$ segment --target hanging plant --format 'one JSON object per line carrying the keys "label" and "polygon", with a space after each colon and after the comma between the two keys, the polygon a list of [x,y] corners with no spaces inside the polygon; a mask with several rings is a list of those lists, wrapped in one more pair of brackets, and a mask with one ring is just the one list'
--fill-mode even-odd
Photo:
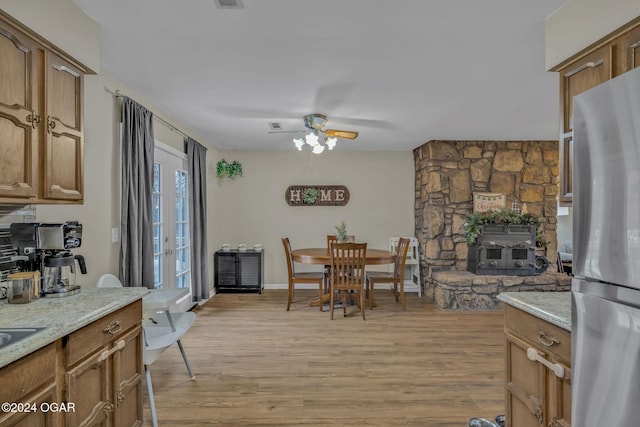
{"label": "hanging plant", "polygon": [[230,163],[225,160],[226,159],[221,159],[216,166],[216,175],[219,179],[223,179],[225,176],[231,179],[234,179],[243,175],[242,165],[238,161],[234,161]]}

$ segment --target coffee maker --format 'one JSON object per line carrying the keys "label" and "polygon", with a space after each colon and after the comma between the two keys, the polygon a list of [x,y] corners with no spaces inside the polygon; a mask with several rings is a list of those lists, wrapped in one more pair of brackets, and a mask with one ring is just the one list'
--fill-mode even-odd
{"label": "coffee maker", "polygon": [[82,225],[77,222],[70,221],[62,223],[12,223],[10,229],[12,245],[17,255],[15,259],[18,271],[40,271],[40,291],[44,297],[61,297],[75,294],[80,291],[80,286],[76,284],[76,261],[82,274],[86,274],[86,265],[83,256],[74,254],[69,250],[80,247],[82,239]]}
{"label": "coffee maker", "polygon": [[38,250],[42,255],[41,273],[42,277],[42,292],[45,297],[61,297],[75,294],[80,291],[80,286],[76,284],[76,271],[75,264],[77,260],[82,275],[87,273],[84,257],[80,255],[75,255],[68,250],[80,247],[82,236],[82,225],[77,222],[67,222],[63,223],[38,223],[37,232]]}

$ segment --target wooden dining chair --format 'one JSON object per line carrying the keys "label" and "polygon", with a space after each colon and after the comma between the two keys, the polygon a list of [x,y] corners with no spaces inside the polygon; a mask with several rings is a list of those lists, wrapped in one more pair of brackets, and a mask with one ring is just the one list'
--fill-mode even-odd
{"label": "wooden dining chair", "polygon": [[347,315],[347,302],[351,301],[351,297],[354,292],[358,292],[359,300],[358,305],[361,311],[363,320],[365,320],[365,275],[366,253],[367,243],[332,243],[331,249],[330,294],[330,317],[333,321],[333,316],[336,296],[339,295],[342,304],[345,318]]}
{"label": "wooden dining chair", "polygon": [[[325,285],[325,293],[328,293],[329,291],[330,265],[324,265]],[[327,250],[330,252],[332,244],[338,242],[337,235],[327,235]],[[347,242],[355,243],[355,235],[347,235]]]}
{"label": "wooden dining chair", "polygon": [[406,259],[410,243],[410,239],[404,238],[400,238],[396,250],[396,259],[394,265],[394,269],[393,273],[373,271],[366,274],[367,284],[367,291],[370,309],[374,308],[374,289],[376,283],[388,283],[393,284],[393,290],[396,302],[401,302],[402,310],[406,310],[404,291],[404,278]]}
{"label": "wooden dining chair", "polygon": [[289,238],[282,238],[287,263],[288,273],[288,290],[287,311],[289,311],[293,300],[295,284],[318,284],[319,300],[319,308],[321,312],[323,308],[323,286],[324,276],[322,272],[303,272],[299,273],[295,272],[294,263]]}

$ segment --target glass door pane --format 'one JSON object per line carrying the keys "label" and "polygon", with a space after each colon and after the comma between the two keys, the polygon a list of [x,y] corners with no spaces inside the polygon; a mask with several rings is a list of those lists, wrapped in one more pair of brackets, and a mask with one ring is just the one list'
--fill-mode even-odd
{"label": "glass door pane", "polygon": [[[190,233],[189,227],[188,174],[186,170],[186,160],[182,154],[157,142],[154,154],[155,163],[154,172],[153,204],[154,236],[154,255],[155,281],[156,287],[165,289],[184,288],[191,290]],[[173,309],[178,311],[187,309],[191,307],[191,291],[189,295],[177,303]]]}

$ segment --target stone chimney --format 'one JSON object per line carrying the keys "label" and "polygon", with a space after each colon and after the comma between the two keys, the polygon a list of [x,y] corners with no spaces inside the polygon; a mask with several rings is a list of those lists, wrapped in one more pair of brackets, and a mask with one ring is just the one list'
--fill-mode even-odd
{"label": "stone chimney", "polygon": [[415,174],[415,234],[420,244],[423,285],[434,272],[446,270],[466,271],[467,267],[467,245],[463,229],[467,217],[473,211],[473,192],[493,192],[506,194],[507,209],[515,202],[526,205],[529,213],[539,217],[547,245],[538,253],[548,258],[552,269],[557,257],[557,206],[559,163],[558,141],[430,141],[414,150]]}

